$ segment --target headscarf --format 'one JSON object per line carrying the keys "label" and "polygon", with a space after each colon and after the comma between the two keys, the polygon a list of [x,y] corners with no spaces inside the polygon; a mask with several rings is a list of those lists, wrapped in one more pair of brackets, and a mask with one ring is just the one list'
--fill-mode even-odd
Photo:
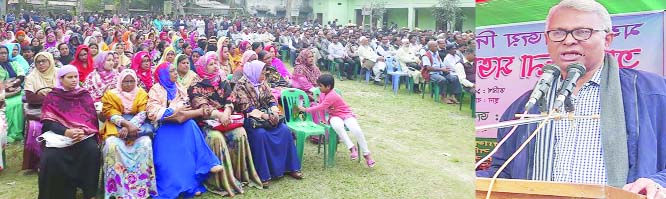
{"label": "headscarf", "polygon": [[241,68],[245,66],[253,55],[258,56],[255,51],[249,50],[244,52],[241,60],[240,67],[238,68]]}
{"label": "headscarf", "polygon": [[[182,84],[180,85],[186,86],[190,85],[196,76],[197,76],[195,72],[189,68],[192,66],[188,67],[188,71],[184,76],[180,76],[180,72],[178,75],[177,81],[180,83]],[[183,59],[187,59],[189,62],[189,57],[186,56],[188,55],[182,54],[178,54],[174,59],[174,64],[176,65],[176,69],[178,66],[180,57],[186,57]]]}
{"label": "headscarf", "polygon": [[230,52],[229,61],[232,67],[232,71],[235,71],[238,67],[242,66],[240,64],[242,60],[241,54],[239,49],[237,48],[235,48],[230,51],[234,51],[233,56]]}
{"label": "headscarf", "polygon": [[176,83],[171,81],[170,78],[169,70],[176,65],[168,62],[163,62],[165,63],[160,64],[156,70],[155,73],[155,77],[161,86],[166,90],[167,94],[167,100],[171,100],[175,98],[177,93],[177,87]]}
{"label": "headscarf", "polygon": [[275,67],[282,77],[287,77],[291,76],[291,75],[287,69],[282,61],[278,58],[277,49],[276,50],[275,46],[269,45],[264,48],[265,51],[270,52],[270,49],[273,49],[274,53],[274,57],[272,60],[271,65]]}
{"label": "headscarf", "polygon": [[209,53],[205,56],[200,58],[198,62],[200,62],[197,67],[196,71],[199,76],[203,79],[205,79],[209,80],[212,85],[216,87],[218,86],[221,78],[220,77],[220,70],[218,66],[212,73],[207,72],[207,67],[212,61],[216,61],[218,59],[217,58],[214,53]]}
{"label": "headscarf", "polygon": [[[151,74],[152,62],[150,56],[147,52],[141,51],[140,50],[133,58],[132,62],[132,66],[131,68],[136,71],[137,76],[142,83],[143,83],[147,90],[149,91],[153,84],[153,77]],[[143,57],[148,57],[151,65],[146,71],[142,67],[141,69],[142,62]]]}
{"label": "headscarf", "polygon": [[68,40],[68,45],[70,49],[74,49],[78,47],[79,46],[74,46],[72,45],[72,41],[75,40],[79,42],[79,45],[87,44],[88,43],[84,43],[83,37],[78,33],[72,33]]}
{"label": "headscarf", "polygon": [[180,47],[178,47],[178,42],[182,40],[183,40],[180,36],[176,35],[175,34],[172,40],[173,41],[175,41],[171,44],[171,48],[172,46],[176,54],[180,54],[183,53],[183,49]]}
{"label": "headscarf", "polygon": [[306,77],[310,83],[315,84],[317,80],[317,79],[321,74],[321,72],[318,67],[314,66],[312,55],[312,52],[308,50],[303,50],[305,51],[301,51],[299,55],[296,59],[296,63],[294,69],[294,74],[302,75]]}
{"label": "headscarf", "polygon": [[[93,60],[89,50],[88,46],[84,45],[80,45],[77,49],[73,59],[70,64],[76,67],[78,72],[79,72],[79,78],[80,82],[84,82],[87,77],[95,68],[93,64]],[[86,61],[85,63],[80,61],[79,59],[79,55],[84,49],[88,53],[87,56]],[[87,68],[83,68],[84,64],[87,64]],[[102,53],[98,53],[98,55],[100,54]],[[62,63],[65,64],[67,63]]]}
{"label": "headscarf", "polygon": [[83,89],[80,89],[78,84],[76,89],[69,91],[65,91],[61,85],[60,78],[68,73],[77,72],[76,66],[66,65],[62,69],[58,70],[57,83],[59,89],[55,89],[46,96],[42,109],[41,121],[51,121],[56,122],[62,125],[66,128],[75,128],[83,130],[86,135],[95,134],[99,132],[99,122],[96,113],[93,100],[87,90]]}
{"label": "headscarf", "polygon": [[[125,49],[123,49],[123,53],[120,53],[119,61],[120,62],[119,64],[124,67],[127,66],[128,66],[132,63],[131,62],[130,58],[125,55],[124,53]],[[115,52],[116,52],[118,43],[114,43],[112,51]],[[122,42],[126,45],[128,44],[126,43]]]}
{"label": "headscarf", "polygon": [[[194,48],[193,51],[192,55],[194,55],[194,53],[196,53],[200,56],[199,59],[201,59],[204,54],[203,50],[202,49],[197,47],[198,48]],[[191,70],[194,71],[196,71],[197,66],[192,57],[191,55],[189,58]]]}
{"label": "headscarf", "polygon": [[[80,74],[77,69],[76,66],[70,65],[64,65],[64,66],[57,70],[56,82],[55,86],[56,88],[65,89],[63,86],[61,81],[60,78],[69,73],[73,72],[77,72]],[[81,88],[78,83],[75,86],[75,90],[79,90]]]}
{"label": "headscarf", "polygon": [[45,52],[39,52],[34,58],[36,63],[37,58],[41,56],[45,57],[49,63],[48,69],[46,71],[42,72],[35,68],[32,72],[30,72],[26,78],[25,86],[25,90],[28,91],[35,92],[41,88],[50,87],[54,87],[56,83],[56,75],[55,62],[53,57],[51,53]]}
{"label": "headscarf", "polygon": [[[17,43],[11,43],[7,45],[6,45],[8,49],[8,60],[11,62],[16,62],[18,65],[22,67],[23,71],[28,72],[30,65],[21,54],[21,46]],[[17,48],[18,50],[18,54],[15,56],[12,55],[12,52],[14,48]]]}
{"label": "headscarf", "polygon": [[[47,36],[46,43],[44,45],[45,48],[54,47],[56,46],[58,41],[57,40],[55,34],[51,33],[50,32]],[[50,39],[48,38],[53,38],[53,41],[51,42],[47,41]]]}
{"label": "headscarf", "polygon": [[[136,74],[134,70],[130,69],[125,69],[119,74],[119,78],[117,82],[116,88],[112,90],[115,94],[119,96],[123,105],[124,110],[122,111],[125,113],[130,113],[132,110],[133,106],[132,106],[135,99],[139,90],[137,87],[139,79],[138,79]],[[132,91],[128,92],[123,91],[122,88],[123,80],[128,76],[132,77],[135,81]]]}
{"label": "headscarf", "polygon": [[240,51],[244,53],[247,49],[249,45],[250,47],[250,42],[248,41],[242,41],[239,45],[239,47]]}
{"label": "headscarf", "polygon": [[192,48],[196,48],[198,47],[197,43],[197,39],[198,35],[199,35],[197,31],[192,31],[190,34],[189,38],[189,42],[192,47]]}
{"label": "headscarf", "polygon": [[[16,42],[14,43],[18,43],[23,46],[25,45],[29,45],[30,38],[29,38],[23,30],[19,30],[18,32],[17,30],[15,37],[16,35],[15,39],[16,37]],[[24,36],[24,39],[22,41],[18,41],[18,36],[19,36],[22,35]]]}
{"label": "headscarf", "polygon": [[262,84],[260,77],[262,74],[263,69],[265,65],[265,63],[258,60],[253,60],[255,61],[250,62],[243,67],[243,74],[244,72],[246,78],[252,83],[255,88]]}
{"label": "headscarf", "polygon": [[106,70],[104,67],[106,63],[107,58],[112,55],[110,54],[112,53],[105,51],[99,53],[94,62],[96,71],[100,75],[101,79],[104,83],[108,85],[110,83],[118,76],[118,72],[112,68],[111,70]]}
{"label": "headscarf", "polygon": [[[174,52],[175,55],[177,55],[177,53],[175,53],[175,51],[173,47],[167,47],[164,51],[164,53],[163,53],[161,58],[159,62],[160,65],[165,62],[167,62],[166,59],[169,52]],[[174,55],[174,59],[175,61],[175,57]]]}
{"label": "headscarf", "polygon": [[133,43],[131,42],[130,37],[132,33],[133,32],[127,31],[125,31],[122,36],[122,41],[125,43],[126,49],[133,49],[134,47]]}
{"label": "headscarf", "polygon": [[168,33],[166,32],[160,32],[159,37],[159,39],[163,41],[168,41],[166,42],[171,43],[171,41],[168,37]]}

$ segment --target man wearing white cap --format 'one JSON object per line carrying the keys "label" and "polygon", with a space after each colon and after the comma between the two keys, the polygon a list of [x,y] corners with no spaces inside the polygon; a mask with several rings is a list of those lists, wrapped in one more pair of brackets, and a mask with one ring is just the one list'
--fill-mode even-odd
{"label": "man wearing white cap", "polygon": [[365,36],[359,38],[360,43],[360,47],[358,49],[359,56],[361,60],[362,66],[367,69],[372,69],[374,76],[374,80],[375,84],[380,85],[381,77],[385,69],[386,65],[384,61],[384,57],[378,55],[370,46],[368,40]]}
{"label": "man wearing white cap", "polygon": [[414,85],[413,89],[415,93],[420,93],[419,87],[418,85],[423,82],[423,79],[420,71],[421,69],[420,63],[421,61],[415,53],[410,50],[410,44],[408,39],[402,39],[401,43],[401,47],[396,51],[396,56],[402,67],[403,71],[407,72],[414,81]]}

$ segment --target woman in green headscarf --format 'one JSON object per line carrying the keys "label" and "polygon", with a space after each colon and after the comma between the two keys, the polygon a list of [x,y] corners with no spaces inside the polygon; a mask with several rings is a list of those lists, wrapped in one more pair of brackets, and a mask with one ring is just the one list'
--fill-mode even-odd
{"label": "woman in green headscarf", "polygon": [[17,140],[23,140],[24,123],[23,110],[23,103],[22,101],[23,91],[21,86],[25,78],[25,73],[22,67],[18,64],[10,61],[9,57],[12,53],[8,46],[14,46],[10,44],[5,46],[0,46],[0,81],[4,81],[5,101],[5,113],[8,125],[7,132],[7,142],[10,143]]}

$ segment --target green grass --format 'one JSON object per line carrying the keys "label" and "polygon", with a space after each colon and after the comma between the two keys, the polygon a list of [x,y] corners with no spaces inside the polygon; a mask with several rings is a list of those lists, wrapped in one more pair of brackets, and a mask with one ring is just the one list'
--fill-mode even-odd
{"label": "green grass", "polygon": [[[317,154],[316,145],[306,144],[303,165],[304,179],[299,181],[286,177],[273,182],[269,189],[262,190],[247,188],[245,194],[236,196],[240,198],[474,198],[473,147],[474,140],[473,121],[469,107],[469,98],[465,100],[463,111],[458,111],[458,105],[449,105],[433,102],[432,98],[421,99],[421,95],[407,94],[403,87],[398,95],[394,95],[388,86],[385,91],[381,86],[368,85],[354,81],[338,81],[335,86],[343,91],[343,97],[359,117],[359,121],[368,141],[370,149],[377,163],[374,168],[367,168],[364,162],[359,163],[348,158],[348,153],[343,144],[339,144],[335,167],[323,169],[322,154]],[[9,144],[6,153],[8,169],[0,173],[0,198],[37,198],[37,174],[25,175],[20,170],[22,159],[22,144]],[[215,194],[205,193],[201,198],[220,198]]]}

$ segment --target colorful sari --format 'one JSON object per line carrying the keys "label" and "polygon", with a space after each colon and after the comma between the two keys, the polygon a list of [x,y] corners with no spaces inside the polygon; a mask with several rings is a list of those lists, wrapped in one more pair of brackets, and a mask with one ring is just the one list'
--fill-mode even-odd
{"label": "colorful sari", "polygon": [[[22,97],[23,97],[23,92],[21,92],[15,96],[9,97],[5,96],[5,109],[4,111],[6,118],[8,128],[7,133],[7,142],[11,143],[17,140],[23,140],[24,126],[24,117]],[[21,76],[25,76],[22,66],[21,68],[18,64],[14,64],[8,58],[7,62],[0,63],[0,81],[6,81],[12,79],[18,78]],[[6,46],[0,46],[0,48],[6,48],[11,55],[11,50]],[[16,89],[21,89],[19,85],[15,85]]]}
{"label": "colorful sari", "polygon": [[309,92],[309,90],[317,85],[316,81],[321,74],[321,72],[318,67],[315,66],[313,60],[311,51],[302,51],[296,59],[296,63],[294,69],[292,83],[292,87],[300,89]]}
{"label": "colorful sari", "polygon": [[[244,127],[247,133],[253,159],[256,170],[262,182],[281,177],[287,172],[298,172],[301,168],[301,163],[297,155],[293,137],[289,129],[284,123],[280,123],[277,127],[271,129],[261,128],[253,128],[248,119],[245,119]],[[271,95],[271,91],[269,86],[265,82],[261,82],[260,78],[265,63],[256,60],[246,65],[244,69],[244,75],[235,86],[230,98],[234,100],[235,111],[244,113],[249,118],[249,112],[255,109],[262,108],[268,108],[277,105],[275,98]]]}
{"label": "colorful sari", "polygon": [[[181,76],[179,73],[178,76],[177,81],[185,88],[189,88],[192,84],[201,80],[201,78],[194,71],[190,70],[189,71],[190,67],[188,64],[188,71],[185,75]],[[184,54],[178,54],[174,60],[177,62],[181,59],[190,59]],[[186,56],[183,58],[179,58],[183,56]],[[180,63],[175,63],[176,65]]]}
{"label": "colorful sari", "polygon": [[192,197],[198,192],[203,194],[206,190],[202,183],[209,177],[210,168],[220,165],[220,161],[207,144],[202,132],[194,120],[190,119],[182,123],[171,122],[165,119],[173,115],[177,109],[185,105],[189,99],[185,90],[177,83],[169,80],[169,71],[172,64],[167,62],[159,66],[155,73],[158,84],[154,85],[150,92],[147,106],[148,118],[159,123],[153,142],[153,155],[158,195],[150,194],[154,198],[176,198],[180,196],[187,198]]}
{"label": "colorful sari", "polygon": [[[86,79],[90,73],[94,71],[93,61],[92,56],[88,47],[89,46],[83,45],[79,45],[77,48],[73,58],[74,58],[72,62],[70,63],[61,63],[64,64],[70,64],[76,67],[79,72],[79,80],[82,84]],[[85,62],[80,61],[78,57],[79,57],[79,55],[84,49],[88,54]]]}
{"label": "colorful sari", "polygon": [[[207,144],[221,161],[225,169],[223,172],[217,173],[210,177],[207,182],[208,189],[215,193],[225,196],[233,196],[244,192],[242,186],[244,184],[259,188],[262,188],[261,181],[255,169],[250,148],[245,130],[241,127],[224,132],[214,130],[199,117],[198,122],[200,126],[207,135],[206,140]],[[201,67],[196,70],[204,79],[188,89],[188,94],[194,107],[209,106],[223,112],[226,107],[233,109],[233,105],[231,99],[231,87],[227,81],[219,77],[219,71],[215,71],[211,73],[205,71],[205,67]]]}
{"label": "colorful sari", "polygon": [[[153,158],[152,142],[149,136],[142,136],[146,130],[153,131],[152,125],[146,118],[146,106],[148,99],[148,94],[134,83],[134,90],[127,92],[123,91],[121,87],[123,79],[128,76],[134,78],[135,82],[138,80],[133,70],[129,69],[124,69],[120,75],[120,79],[116,88],[105,93],[102,99],[103,107],[102,112],[107,120],[102,127],[100,133],[105,142],[103,149],[103,166],[105,189],[105,198],[113,197],[120,198],[147,198],[151,194],[156,195],[156,185]],[[119,137],[118,131],[122,128],[121,122],[128,121],[140,128],[139,137],[134,140],[127,140]]]}

